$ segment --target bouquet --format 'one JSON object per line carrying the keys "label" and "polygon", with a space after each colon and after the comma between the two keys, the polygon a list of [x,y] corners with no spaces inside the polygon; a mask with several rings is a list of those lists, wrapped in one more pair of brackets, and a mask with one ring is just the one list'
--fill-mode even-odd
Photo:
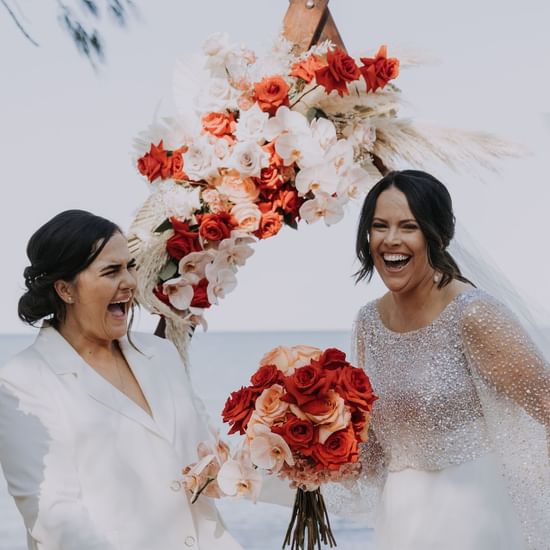
{"label": "bouquet", "polygon": [[331,347],[323,351],[317,348],[301,345],[292,347],[277,347],[262,358],[259,368],[250,379],[250,385],[231,393],[222,412],[223,421],[230,425],[229,434],[239,433],[244,436],[233,454],[219,440],[216,444],[218,451],[210,452],[203,448],[198,463],[186,468],[186,487],[196,495],[208,490],[213,496],[226,495],[250,495],[255,501],[260,493],[262,478],[260,470],[290,481],[297,490],[291,519],[282,547],[290,545],[292,549],[312,549],[322,544],[336,545],[330,526],[328,515],[320,487],[325,482],[337,482],[357,477],[360,472],[358,445],[367,441],[370,416],[373,404],[377,398],[364,371],[351,365],[342,351]]}

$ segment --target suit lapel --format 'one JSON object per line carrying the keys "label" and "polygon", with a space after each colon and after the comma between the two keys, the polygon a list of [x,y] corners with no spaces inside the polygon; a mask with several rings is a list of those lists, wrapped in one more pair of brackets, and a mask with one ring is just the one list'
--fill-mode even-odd
{"label": "suit lapel", "polygon": [[53,327],[43,327],[35,343],[35,347],[43,358],[58,375],[71,373],[76,375],[83,390],[96,401],[118,413],[140,424],[145,428],[163,438],[173,442],[175,425],[175,409],[170,386],[163,372],[156,369],[151,357],[140,353],[130,346],[126,339],[120,341],[121,349],[148,402],[153,414],[153,418],[140,407],[95,371]]}

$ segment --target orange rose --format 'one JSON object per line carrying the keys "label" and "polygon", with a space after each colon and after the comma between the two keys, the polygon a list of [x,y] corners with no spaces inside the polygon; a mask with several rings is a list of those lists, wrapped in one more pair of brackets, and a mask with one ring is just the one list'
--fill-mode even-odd
{"label": "orange rose", "polygon": [[273,141],[263,145],[262,147],[265,152],[268,153],[270,166],[274,166],[280,169],[284,164],[283,159],[278,155],[275,149],[275,142]]}
{"label": "orange rose", "polygon": [[205,239],[209,241],[220,241],[229,237],[233,228],[235,227],[231,215],[225,212],[222,212],[214,214],[207,214],[197,215],[197,219],[199,223],[199,234]]}
{"label": "orange rose", "polygon": [[249,420],[254,410],[256,394],[248,387],[242,387],[241,389],[231,393],[225,404],[222,414],[223,422],[229,423],[232,426],[228,433],[230,435],[238,431],[242,436],[244,434]]}
{"label": "orange rose", "polygon": [[349,91],[347,87],[347,83],[358,79],[362,75],[353,58],[340,49],[327,52],[327,59],[328,65],[317,70],[315,73],[317,83],[323,86],[328,94],[335,89],[340,96],[349,95]]}
{"label": "orange rose", "polygon": [[359,69],[366,83],[367,91],[374,92],[378,89],[382,89],[389,81],[396,78],[399,74],[399,60],[396,58],[387,58],[387,47],[382,45],[374,58],[360,58],[364,65]]}
{"label": "orange rose", "polygon": [[321,470],[325,469],[332,470],[338,470],[341,465],[349,463],[354,463],[358,461],[358,446],[353,427],[349,426],[348,428],[336,432],[329,436],[324,444],[317,443],[312,452],[312,456],[317,462],[316,470]]}
{"label": "orange rose", "polygon": [[339,372],[336,387],[339,392],[345,400],[347,404],[357,407],[364,411],[372,411],[372,405],[377,398],[373,391],[369,378],[362,369],[347,365],[342,368]]}
{"label": "orange rose", "polygon": [[175,234],[166,241],[166,249],[169,255],[177,261],[192,252],[197,252],[202,250],[202,247],[199,241],[199,232],[190,230],[188,222],[182,222],[175,218],[171,218],[170,221]]}
{"label": "orange rose", "polygon": [[187,152],[187,147],[182,147],[173,151],[172,156],[172,163],[171,167],[172,171],[172,178],[177,181],[183,181],[188,179],[188,178],[184,171],[184,166],[183,153]]}
{"label": "orange rose", "polygon": [[157,145],[151,144],[150,151],[140,158],[137,163],[139,172],[147,178],[151,183],[160,176],[163,179],[170,177],[172,161],[163,147],[163,139]]}
{"label": "orange rose", "polygon": [[234,116],[232,113],[210,112],[202,117],[202,123],[204,131],[220,138],[226,136],[232,136],[236,129],[236,124]]}
{"label": "orange rose", "polygon": [[258,230],[253,233],[260,239],[265,239],[273,236],[277,234],[280,230],[282,228],[283,222],[282,216],[275,212],[270,211],[263,213],[260,222],[260,226]]}
{"label": "orange rose", "polygon": [[325,396],[330,388],[333,381],[333,376],[331,372],[323,371],[318,365],[310,364],[296,369],[293,374],[284,378],[284,384],[288,395],[285,397],[291,402],[296,403],[300,407],[306,403]]}
{"label": "orange rose", "polygon": [[278,76],[273,76],[269,77],[265,77],[261,82],[254,84],[255,98],[263,112],[267,112],[271,115],[274,115],[279,107],[283,105],[288,106],[289,102],[288,92],[290,87],[282,77]]}
{"label": "orange rose", "polygon": [[255,179],[257,183],[261,189],[266,189],[275,190],[279,188],[284,182],[283,178],[276,166],[271,165],[268,167],[261,169],[260,177]]}
{"label": "orange rose", "polygon": [[297,62],[292,65],[289,75],[303,80],[307,83],[309,83],[313,80],[316,71],[322,68],[324,64],[318,56],[312,54],[307,58]]}
{"label": "orange rose", "polygon": [[306,450],[311,447],[315,440],[315,429],[313,425],[310,421],[300,419],[293,415],[289,415],[287,421],[283,424],[279,426],[273,426],[272,431],[282,436],[293,452],[294,451]]}

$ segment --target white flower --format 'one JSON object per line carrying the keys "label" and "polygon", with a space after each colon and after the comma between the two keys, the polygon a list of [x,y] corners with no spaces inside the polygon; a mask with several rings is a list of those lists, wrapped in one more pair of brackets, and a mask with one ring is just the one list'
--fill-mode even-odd
{"label": "white flower", "polygon": [[194,140],[187,151],[183,154],[185,170],[186,174],[193,180],[205,180],[215,175],[217,172],[216,164],[211,145],[205,136],[200,136]]}
{"label": "white flower", "polygon": [[280,136],[275,143],[275,149],[277,153],[283,160],[284,164],[288,166],[295,162],[301,167],[314,166],[322,162],[323,156],[323,152],[318,142],[310,135],[286,133]]}
{"label": "white flower", "polygon": [[194,293],[193,285],[197,284],[200,279],[196,274],[189,273],[170,280],[164,283],[163,288],[164,293],[168,296],[170,303],[177,309],[182,311],[188,309],[190,306]]}
{"label": "white flower", "polygon": [[235,205],[231,211],[232,216],[234,217],[238,224],[239,229],[246,231],[253,232],[258,230],[262,214],[260,210],[256,204],[252,202],[242,202]]}
{"label": "white flower", "polygon": [[196,108],[202,113],[214,111],[219,112],[226,110],[236,110],[238,93],[229,83],[225,78],[211,78],[207,87],[200,95],[195,98],[196,104]]}
{"label": "white flower", "polygon": [[246,261],[255,252],[247,243],[236,242],[236,239],[230,238],[220,242],[214,263],[214,267],[217,269],[229,268],[236,272],[236,267],[245,265]]}
{"label": "white flower", "polygon": [[213,262],[215,258],[215,252],[211,250],[207,250],[199,252],[192,252],[183,257],[179,262],[178,271],[181,275],[189,274],[193,274],[202,279],[205,275],[205,269],[208,264]]}
{"label": "white flower", "polygon": [[304,202],[300,209],[300,216],[308,223],[314,223],[323,217],[327,226],[333,225],[341,220],[345,214],[342,206],[337,199],[332,197],[328,194],[324,193],[319,193],[314,199]]}
{"label": "white flower", "polygon": [[323,192],[331,195],[336,192],[338,184],[338,177],[333,165],[325,163],[302,169],[296,174],[295,185],[298,193],[302,196],[311,191],[316,195]]}
{"label": "white flower", "polygon": [[200,191],[199,187],[190,188],[179,184],[164,182],[162,197],[167,218],[175,217],[183,221],[191,219],[195,213],[201,208]]}
{"label": "white flower", "polygon": [[311,132],[306,117],[298,112],[292,111],[287,106],[282,106],[278,108],[275,116],[269,119],[265,125],[264,129],[264,133],[267,140],[270,141],[281,135],[286,133],[295,134],[302,134],[310,136]]}
{"label": "white flower", "polygon": [[279,472],[285,462],[290,466],[294,465],[294,461],[291,450],[285,440],[279,435],[271,432],[270,428],[259,423],[254,425],[254,436],[250,443],[250,451],[251,461],[260,468],[269,470],[273,473]]}
{"label": "white flower", "polygon": [[376,140],[376,129],[370,121],[364,119],[352,126],[348,126],[344,131],[344,134],[352,144],[352,145],[360,147],[365,150],[370,152],[373,148]]}
{"label": "white flower", "polygon": [[215,264],[209,264],[206,266],[205,273],[209,283],[207,289],[207,293],[208,301],[212,304],[217,304],[219,298],[224,298],[229,293],[236,288],[237,284],[236,278],[232,270],[224,267],[220,269]]}
{"label": "white flower", "polygon": [[246,111],[241,111],[237,126],[235,135],[239,141],[254,141],[262,144],[265,141],[264,132],[265,125],[269,118],[269,114],[262,111],[256,103],[251,108]]}
{"label": "white flower", "polygon": [[202,46],[203,52],[208,56],[217,56],[222,55],[229,49],[230,45],[230,39],[227,33],[218,32],[210,35],[205,41]]}
{"label": "white flower", "polygon": [[359,166],[355,165],[341,178],[337,188],[337,195],[341,202],[344,203],[351,199],[358,199],[368,192],[370,188],[375,182],[371,177],[369,173]]}
{"label": "white flower", "polygon": [[220,138],[213,138],[213,136],[208,136],[209,142],[212,143],[212,152],[215,158],[216,165],[219,167],[226,166],[229,161],[231,154],[229,143],[226,139]]}
{"label": "white flower", "polygon": [[353,163],[353,147],[351,143],[344,139],[339,140],[328,149],[325,156],[325,161],[331,163],[335,170],[337,175],[340,176],[347,172],[351,167]]}
{"label": "white flower", "polygon": [[249,142],[238,142],[233,149],[230,163],[232,168],[238,170],[242,177],[252,176],[259,177],[262,168],[269,166],[269,159],[268,155],[257,143],[248,141]]}
{"label": "white flower", "polygon": [[251,465],[246,464],[244,461],[229,459],[222,466],[217,476],[218,485],[223,492],[229,496],[250,496],[255,503],[261,490],[262,478],[260,472]]}
{"label": "white flower", "polygon": [[319,144],[322,150],[326,151],[337,142],[336,128],[332,122],[324,118],[313,119],[310,125],[313,137]]}

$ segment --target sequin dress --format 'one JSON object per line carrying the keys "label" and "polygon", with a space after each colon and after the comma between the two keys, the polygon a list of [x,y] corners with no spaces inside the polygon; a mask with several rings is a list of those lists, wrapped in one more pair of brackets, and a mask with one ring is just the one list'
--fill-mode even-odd
{"label": "sequin dress", "polygon": [[356,364],[365,368],[380,399],[375,404],[368,443],[362,448],[363,476],[353,484],[328,487],[325,495],[333,510],[363,514],[375,528],[378,550],[550,550],[550,478],[546,426],[550,426],[550,373],[548,365],[508,310],[481,290],[471,289],[459,294],[429,326],[409,332],[397,333],[385,327],[378,312],[377,302],[370,302],[359,311],[355,329]]}

